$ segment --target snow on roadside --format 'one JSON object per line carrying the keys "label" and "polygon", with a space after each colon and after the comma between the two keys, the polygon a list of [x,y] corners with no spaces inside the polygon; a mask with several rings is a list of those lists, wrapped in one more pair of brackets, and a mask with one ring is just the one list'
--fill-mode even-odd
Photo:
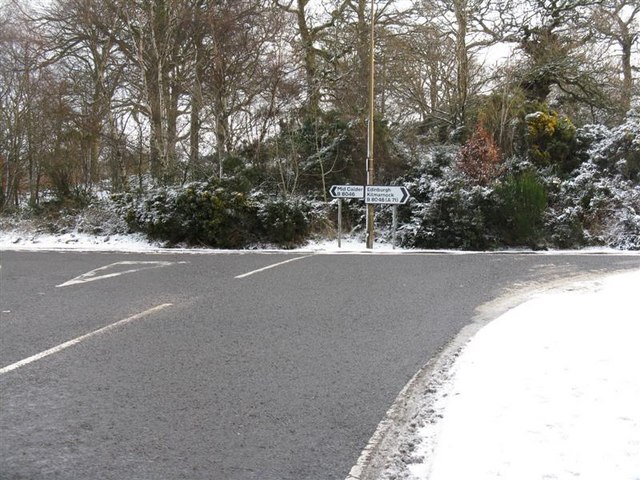
{"label": "snow on roadside", "polygon": [[464,255],[496,253],[551,255],[591,255],[606,254],[630,256],[640,256],[640,252],[621,250],[603,247],[586,248],[578,250],[559,250],[537,251],[513,249],[488,252],[457,250],[429,250],[395,247],[389,242],[376,240],[373,250],[367,249],[363,239],[356,237],[350,237],[342,239],[340,248],[336,239],[322,239],[312,240],[301,246],[293,249],[270,248],[262,246],[240,250],[224,250],[200,247],[165,247],[159,242],[150,241],[145,235],[139,233],[100,235],[95,235],[73,231],[67,233],[51,234],[19,229],[5,230],[0,229],[0,250],[25,251],[81,251],[142,253],[146,252],[187,253],[279,252],[292,253],[381,253],[385,254],[398,253],[427,253]]}
{"label": "snow on roadside", "polygon": [[76,232],[57,234],[36,233],[17,230],[0,232],[0,250],[67,250],[90,251],[113,251],[134,252],[157,251],[161,246],[148,241],[143,234],[117,234],[100,236]]}
{"label": "snow on roadside", "polygon": [[453,378],[438,400],[442,407],[442,419],[419,430],[422,442],[414,452],[409,471],[413,478],[435,480],[475,479],[594,479],[638,480],[640,476],[640,350],[640,311],[636,300],[640,282],[640,270],[573,285],[560,291],[542,294],[509,311],[482,329],[467,345],[453,368]]}

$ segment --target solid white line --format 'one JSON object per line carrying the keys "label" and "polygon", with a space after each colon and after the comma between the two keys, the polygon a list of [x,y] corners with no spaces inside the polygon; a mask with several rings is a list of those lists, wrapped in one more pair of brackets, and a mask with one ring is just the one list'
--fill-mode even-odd
{"label": "solid white line", "polygon": [[313,256],[314,255],[304,255],[306,256],[297,257],[280,262],[255,270],[237,276],[234,278],[239,279],[244,278],[257,273],[273,268],[292,262]]}
{"label": "solid white line", "polygon": [[107,332],[116,328],[173,305],[170,302],[166,304],[162,304],[109,325],[89,333],[63,343],[57,346],[39,353],[10,365],[4,367],[0,369],[0,375],[7,373],[21,367],[39,360],[68,348],[90,338]]}

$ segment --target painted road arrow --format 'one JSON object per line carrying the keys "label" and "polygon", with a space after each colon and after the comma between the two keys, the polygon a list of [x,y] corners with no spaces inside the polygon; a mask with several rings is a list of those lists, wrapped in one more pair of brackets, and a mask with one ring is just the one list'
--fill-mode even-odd
{"label": "painted road arrow", "polygon": [[365,203],[370,204],[405,204],[408,200],[410,196],[406,187],[402,186],[367,186],[365,193]]}
{"label": "painted road arrow", "polygon": [[333,198],[356,198],[360,199],[364,198],[365,194],[364,192],[365,188],[364,186],[352,185],[334,185],[330,187],[330,193]]}

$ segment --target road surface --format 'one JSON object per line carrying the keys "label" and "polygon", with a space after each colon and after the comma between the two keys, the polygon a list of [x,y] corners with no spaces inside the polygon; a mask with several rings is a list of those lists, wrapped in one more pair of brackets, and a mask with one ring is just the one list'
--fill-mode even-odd
{"label": "road surface", "polygon": [[640,267],[639,256],[591,255],[570,256],[495,254],[326,255],[245,253],[215,254],[129,254],[2,251],[0,255],[0,479],[229,480],[344,479],[392,402],[408,380],[473,318],[476,307],[519,285],[593,271],[609,271]]}

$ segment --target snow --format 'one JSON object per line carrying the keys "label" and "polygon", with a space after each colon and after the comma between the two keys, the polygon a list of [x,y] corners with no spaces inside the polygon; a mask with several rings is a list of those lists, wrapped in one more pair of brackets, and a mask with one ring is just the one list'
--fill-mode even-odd
{"label": "snow", "polygon": [[99,236],[75,232],[63,234],[50,234],[27,232],[18,230],[0,232],[0,250],[41,250],[50,251],[54,250],[75,251],[106,251],[139,252],[155,251],[159,249],[159,245],[148,241],[143,234],[118,234]]}
{"label": "snow", "polygon": [[[283,249],[259,247],[239,250],[187,247],[164,247],[161,243],[148,240],[146,236],[138,233],[124,234],[94,235],[74,231],[62,234],[50,234],[16,229],[0,230],[0,251],[54,251],[150,253],[235,253],[264,252],[336,254],[341,253],[419,254],[428,253],[465,255],[480,254],[492,254],[488,252],[465,250],[396,248],[390,243],[381,239],[375,239],[373,250],[367,249],[361,236],[350,236],[342,239],[340,248],[336,239],[315,239],[295,249]],[[618,256],[640,256],[638,251],[626,251],[603,247],[590,247],[577,250],[558,250],[536,251],[536,255],[589,255],[610,254]],[[531,250],[509,249],[493,252],[495,254],[533,254]]]}
{"label": "snow", "polygon": [[[122,252],[210,253],[256,252],[260,251],[271,252],[277,251],[284,252],[339,253],[370,253],[361,237],[351,236],[342,239],[340,248],[336,239],[325,239],[313,240],[302,246],[294,249],[261,248],[240,250],[225,250],[206,248],[164,248],[160,242],[149,241],[145,235],[136,233],[130,234],[93,235],[75,231],[63,234],[49,234],[15,229],[11,230],[0,231],[0,250],[27,251],[41,250],[46,251],[89,251]],[[377,240],[374,246],[373,252],[387,253],[404,250],[399,248],[395,249],[393,245],[385,241]]]}
{"label": "snow", "polygon": [[479,331],[469,342],[452,368],[450,380],[439,390],[435,408],[442,418],[421,428],[419,432],[420,443],[408,468],[410,477],[429,480],[484,479],[599,479],[636,480],[640,478],[640,351],[640,314],[636,297],[640,281],[640,271],[632,271],[576,284],[555,292],[540,294],[503,315]]}

